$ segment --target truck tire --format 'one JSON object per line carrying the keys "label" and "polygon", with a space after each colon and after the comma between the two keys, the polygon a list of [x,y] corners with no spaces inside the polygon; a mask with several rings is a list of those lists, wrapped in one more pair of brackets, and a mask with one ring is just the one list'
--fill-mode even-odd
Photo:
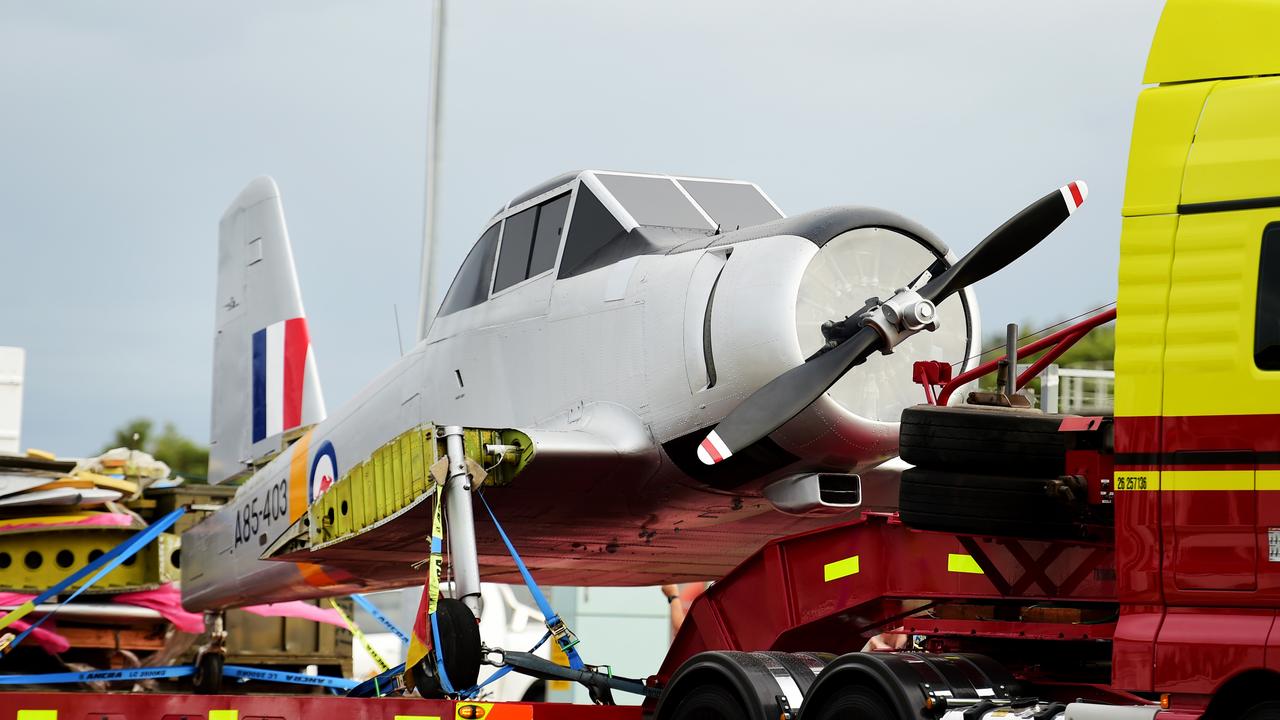
{"label": "truck tire", "polygon": [[1280,702],[1274,701],[1268,701],[1252,706],[1244,715],[1242,720],[1280,720]]}
{"label": "truck tire", "polygon": [[732,691],[718,684],[707,684],[693,689],[684,697],[671,715],[671,720],[738,720],[749,717],[742,704]]}
{"label": "truck tire", "polygon": [[867,687],[854,685],[841,688],[831,695],[820,707],[816,708],[816,714],[805,713],[806,720],[847,720],[851,719],[882,720],[898,720],[898,716],[889,702],[877,691]]}
{"label": "truck tire", "polygon": [[1065,437],[1058,431],[1063,415],[1047,415],[1037,411],[990,408],[920,405],[904,409],[901,417],[900,436],[900,456],[906,462],[926,469],[978,472],[1039,477],[1057,477],[1065,471]]}
{"label": "truck tire", "polygon": [[1081,517],[1084,507],[1051,495],[1056,478],[989,475],[964,472],[950,472],[916,467],[904,471],[900,481],[899,517],[906,526],[921,529],[982,535],[1036,538],[1075,538],[1082,534]]}

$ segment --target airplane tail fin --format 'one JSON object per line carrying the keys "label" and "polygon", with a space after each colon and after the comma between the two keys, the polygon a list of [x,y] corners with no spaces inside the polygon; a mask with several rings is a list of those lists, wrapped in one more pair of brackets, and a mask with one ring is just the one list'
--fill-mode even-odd
{"label": "airplane tail fin", "polygon": [[218,279],[213,368],[209,482],[217,483],[243,476],[281,450],[308,427],[322,421],[326,414],[278,188],[272,178],[263,176],[250,182],[223,215],[219,228]]}

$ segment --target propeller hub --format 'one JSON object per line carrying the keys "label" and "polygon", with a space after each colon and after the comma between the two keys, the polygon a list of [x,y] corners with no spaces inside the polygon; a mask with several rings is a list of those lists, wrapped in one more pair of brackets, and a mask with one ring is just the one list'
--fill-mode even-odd
{"label": "propeller hub", "polygon": [[936,308],[932,302],[922,297],[915,290],[902,288],[879,306],[865,313],[860,319],[860,325],[873,327],[884,339],[883,353],[888,354],[901,342],[922,330],[936,330],[939,326]]}

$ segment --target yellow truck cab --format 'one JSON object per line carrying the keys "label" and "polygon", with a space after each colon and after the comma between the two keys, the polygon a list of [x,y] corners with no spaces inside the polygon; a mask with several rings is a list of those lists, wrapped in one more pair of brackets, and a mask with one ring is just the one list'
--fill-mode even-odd
{"label": "yellow truck cab", "polygon": [[1166,7],[1151,49],[1136,112],[1123,209],[1116,351],[1116,472],[1117,584],[1123,610],[1115,638],[1116,686],[1159,692],[1213,692],[1245,667],[1280,669],[1280,637],[1274,608],[1280,605],[1280,32],[1280,3],[1251,0],[1171,0]]}

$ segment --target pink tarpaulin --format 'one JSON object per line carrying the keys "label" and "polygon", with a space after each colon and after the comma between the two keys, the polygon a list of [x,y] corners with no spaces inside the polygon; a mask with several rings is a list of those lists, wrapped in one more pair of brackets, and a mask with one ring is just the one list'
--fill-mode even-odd
{"label": "pink tarpaulin", "polygon": [[258,615],[268,617],[288,617],[305,619],[332,625],[342,628],[347,628],[339,613],[331,608],[322,608],[303,601],[290,601],[286,602],[244,607],[243,610]]}
{"label": "pink tarpaulin", "polygon": [[170,583],[151,590],[123,593],[115,596],[112,601],[156,610],[180,631],[197,634],[204,632],[204,621],[201,614],[189,612],[182,608],[180,591]]}
{"label": "pink tarpaulin", "polygon": [[[47,628],[54,623],[52,619],[43,623],[29,635],[29,639],[37,643],[42,649],[51,654],[58,654],[66,651],[71,647],[68,639]],[[26,630],[31,624],[22,620],[16,620],[9,625],[6,631],[12,631],[16,634]]]}
{"label": "pink tarpaulin", "polygon": [[[201,633],[205,629],[202,615],[184,610],[181,605],[180,591],[173,584],[166,584],[156,589],[116,595],[114,601],[153,609],[159,612],[178,629],[186,632]],[[245,611],[264,617],[290,617],[321,622],[345,628],[345,624],[339,614],[331,608],[323,608],[301,601],[292,601],[279,603],[244,607]]]}

